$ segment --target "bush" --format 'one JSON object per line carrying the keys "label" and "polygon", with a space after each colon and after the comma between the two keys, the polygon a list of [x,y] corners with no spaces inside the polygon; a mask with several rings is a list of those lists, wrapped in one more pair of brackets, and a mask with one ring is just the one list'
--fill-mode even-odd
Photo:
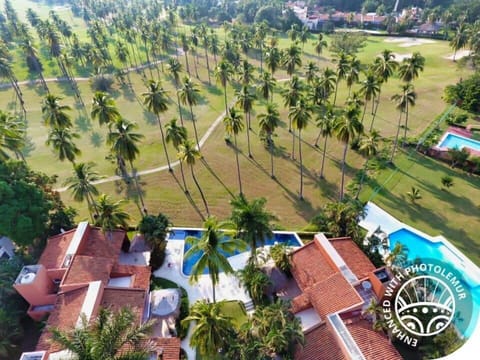
{"label": "bush", "polygon": [[467,111],[475,113],[480,113],[480,74],[478,72],[466,80],[462,80],[455,85],[450,85],[445,88],[445,94],[444,98],[448,103],[457,104],[461,108]]}
{"label": "bush", "polygon": [[99,74],[90,79],[90,84],[93,91],[98,91],[109,92],[111,89],[114,82],[113,76],[109,75]]}
{"label": "bush", "polygon": [[285,273],[289,277],[291,277],[291,273],[290,268],[291,268],[290,257],[289,247],[283,243],[273,245],[270,250],[270,254],[272,258],[275,263],[275,266]]}

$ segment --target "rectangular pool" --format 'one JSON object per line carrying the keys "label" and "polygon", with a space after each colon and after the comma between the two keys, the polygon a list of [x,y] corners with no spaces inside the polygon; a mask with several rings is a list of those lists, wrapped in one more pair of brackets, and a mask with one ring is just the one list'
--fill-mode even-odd
{"label": "rectangular pool", "polygon": [[438,146],[440,148],[446,148],[450,149],[457,148],[460,150],[465,147],[475,150],[480,152],[480,141],[472,139],[459,135],[451,133],[447,133],[442,139]]}

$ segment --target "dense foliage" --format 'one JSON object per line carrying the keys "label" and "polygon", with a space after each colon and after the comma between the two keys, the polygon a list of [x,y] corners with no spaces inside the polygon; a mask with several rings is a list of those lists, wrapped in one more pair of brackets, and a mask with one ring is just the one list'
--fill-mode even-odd
{"label": "dense foliage", "polygon": [[155,270],[161,267],[165,258],[165,251],[167,243],[166,238],[168,231],[168,227],[171,226],[170,220],[164,214],[160,213],[157,216],[149,215],[143,217],[138,227],[140,232],[144,237],[146,242],[151,248],[150,266]]}
{"label": "dense foliage", "polygon": [[450,85],[446,87],[445,92],[445,100],[450,103],[455,103],[461,108],[468,111],[478,114],[480,114],[480,72],[478,72],[473,75],[467,79],[462,80],[455,85]]}

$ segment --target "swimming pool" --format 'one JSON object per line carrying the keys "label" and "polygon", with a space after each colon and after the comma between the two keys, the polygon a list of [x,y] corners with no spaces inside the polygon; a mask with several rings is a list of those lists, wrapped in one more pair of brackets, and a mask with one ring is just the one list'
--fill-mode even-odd
{"label": "swimming pool", "polygon": [[480,151],[480,141],[479,141],[455,134],[451,133],[447,133],[442,139],[438,146],[440,148],[447,148],[451,149],[456,148],[461,149],[465,147],[478,151]]}
{"label": "swimming pool", "polygon": [[[297,234],[292,232],[274,232],[273,237],[265,239],[265,246],[271,246],[277,243],[283,243],[289,246],[299,247],[303,245]],[[200,239],[204,231],[200,229],[190,229],[174,228],[168,237],[168,240],[185,240],[186,237],[192,236]],[[182,273],[188,277],[191,273],[193,266],[201,256],[201,253],[191,255],[188,259],[183,258]],[[191,245],[185,242],[183,253],[184,254],[190,249]],[[240,254],[240,251],[236,251],[231,254],[223,254],[228,257]],[[203,274],[208,274],[208,270],[206,269]],[[249,247],[244,251],[250,251]]]}
{"label": "swimming pool", "polygon": [[462,260],[447,245],[442,242],[434,242],[406,228],[403,228],[389,234],[389,246],[392,251],[397,243],[400,243],[408,249],[407,258],[412,261],[418,258],[422,259],[431,258],[449,264],[462,273],[463,279],[462,283],[472,296],[473,308],[472,320],[464,333],[466,337],[470,336],[474,330],[480,315],[480,281],[477,280],[475,274],[469,273],[466,270],[462,271],[465,267]]}

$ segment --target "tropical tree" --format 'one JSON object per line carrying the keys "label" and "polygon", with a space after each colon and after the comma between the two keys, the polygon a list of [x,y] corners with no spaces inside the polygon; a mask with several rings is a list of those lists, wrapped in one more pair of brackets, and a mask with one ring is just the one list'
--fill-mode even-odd
{"label": "tropical tree", "polygon": [[[298,130],[299,148],[300,172],[300,192],[299,190],[300,199],[303,199],[303,171],[302,150],[301,143],[302,145],[301,131],[306,128],[307,124],[311,119],[311,110],[307,104],[302,96],[297,102],[295,106],[290,108],[288,115],[292,122],[292,128]],[[296,134],[292,133],[293,138],[293,142],[292,155],[294,154],[295,144],[295,135]]]}
{"label": "tropical tree", "polygon": [[[188,137],[187,134],[187,129],[183,125],[179,126],[177,124],[177,119],[173,119],[166,124],[166,142],[172,144],[178,153],[180,145],[186,141]],[[183,164],[180,160],[180,168],[184,187],[184,191],[188,194],[188,190],[185,179],[183,167]]]}
{"label": "tropical tree", "polygon": [[105,92],[97,91],[94,95],[92,102],[91,117],[99,122],[100,126],[105,125],[109,127],[120,117],[120,114],[114,100]]}
{"label": "tropical tree", "polygon": [[214,303],[210,303],[204,300],[199,300],[190,308],[189,315],[182,321],[185,323],[196,322],[190,340],[190,346],[197,349],[201,355],[207,358],[214,358],[220,350],[226,347],[230,340],[233,329],[232,319],[224,314],[222,310],[224,306],[224,302]]}
{"label": "tropical tree", "polygon": [[[280,125],[280,116],[276,104],[272,103],[267,103],[266,108],[266,113],[262,113],[258,115],[259,124],[260,130],[261,135],[266,135],[268,145],[270,154],[271,164],[271,178],[274,179],[275,177],[274,173],[273,150],[273,145],[274,145],[272,137],[274,133],[276,128]],[[268,72],[263,73],[268,75]]]}
{"label": "tropical tree", "polygon": [[373,102],[375,98],[376,98],[380,91],[380,85],[377,76],[371,71],[367,71],[365,80],[361,84],[360,93],[364,98],[364,107],[361,120],[362,124],[364,120],[365,115],[368,101],[372,101],[372,105],[373,107]]}
{"label": "tropical tree", "polygon": [[192,268],[190,279],[190,283],[197,283],[201,275],[208,269],[208,273],[212,283],[212,298],[214,303],[216,302],[215,289],[219,281],[219,276],[220,272],[231,275],[234,271],[225,254],[232,254],[239,248],[245,248],[245,244],[240,240],[233,238],[234,230],[228,231],[228,227],[232,227],[232,222],[220,222],[214,217],[209,216],[203,223],[204,230],[200,239],[189,235],[184,241],[191,246],[184,255],[185,260],[194,257],[199,257]]}
{"label": "tropical tree", "polygon": [[0,110],[0,161],[5,161],[10,157],[6,150],[13,152],[18,158],[22,158],[25,162],[22,152],[25,146],[25,139],[26,129],[25,122],[21,121],[17,116],[11,114]]}
{"label": "tropical tree", "polygon": [[125,202],[124,200],[120,200],[115,202],[106,194],[101,194],[98,199],[95,205],[99,214],[95,220],[95,226],[100,226],[105,233],[113,231],[118,228],[127,229],[128,227],[128,221],[130,218],[129,214],[123,211],[121,207]]}
{"label": "tropical tree", "polygon": [[258,49],[260,57],[260,73],[263,74],[263,50],[265,39],[267,35],[268,28],[268,24],[264,21],[255,25],[255,28],[254,41]]}
{"label": "tropical tree", "polygon": [[210,40],[208,31],[207,30],[207,26],[204,24],[200,24],[200,25],[198,29],[200,38],[201,37],[204,48],[207,68],[208,80],[209,85],[211,84],[210,75],[210,68],[208,54],[209,40]]}
{"label": "tropical tree", "polygon": [[79,359],[87,360],[100,359],[118,360],[137,359],[146,359],[154,349],[150,342],[147,341],[154,324],[153,320],[141,324],[136,314],[127,308],[123,308],[116,313],[103,307],[97,316],[93,321],[89,322],[84,315],[81,319],[81,326],[66,330],[56,328],[52,329],[52,340],[63,348],[71,352]]}
{"label": "tropical tree", "polygon": [[402,243],[398,242],[397,242],[394,247],[389,253],[385,259],[385,263],[389,265],[390,266],[401,266],[406,262],[408,254],[408,250]]}
{"label": "tropical tree", "polygon": [[341,52],[336,60],[336,79],[335,92],[333,105],[335,106],[337,97],[338,89],[339,84],[340,80],[345,79],[349,71],[350,63],[350,58],[346,53],[342,52]]}
{"label": "tropical tree", "polygon": [[323,52],[323,49],[327,47],[328,46],[327,41],[323,39],[323,34],[319,32],[317,41],[314,45],[314,50],[317,55],[318,59],[318,62],[320,62],[320,56]]}
{"label": "tropical tree", "polygon": [[443,187],[448,189],[454,185],[453,178],[450,176],[446,175],[441,178],[441,182]]}
{"label": "tropical tree", "polygon": [[270,72],[266,71],[261,74],[261,75],[259,79],[259,82],[257,86],[258,91],[263,99],[273,101],[273,97],[274,89],[276,85],[276,81],[275,79]]}
{"label": "tropical tree", "polygon": [[275,72],[279,67],[282,61],[282,55],[279,49],[275,46],[271,46],[266,49],[264,57],[265,57],[265,63],[267,67],[270,71],[272,75],[272,77],[274,76]]}
{"label": "tropical tree", "polygon": [[251,152],[250,141],[250,137],[251,123],[250,118],[251,116],[251,112],[253,108],[253,103],[256,98],[256,96],[254,92],[250,90],[250,89],[247,85],[243,85],[240,90],[236,92],[237,102],[236,102],[242,109],[245,115],[245,121],[247,129],[247,139],[248,155],[251,159],[253,157]]}
{"label": "tropical tree", "polygon": [[348,70],[345,76],[345,78],[348,88],[348,98],[349,96],[350,98],[352,85],[355,84],[359,81],[359,77],[362,65],[361,64],[360,60],[354,56],[350,56],[348,67]]}
{"label": "tropical tree", "polygon": [[176,58],[171,57],[168,61],[168,71],[173,78],[174,80],[176,92],[177,102],[180,119],[180,121],[183,127],[183,116],[180,101],[179,95],[178,91],[180,82],[180,74],[182,71],[182,66],[178,59]]}
{"label": "tropical tree", "polygon": [[227,60],[223,59],[217,64],[214,73],[215,77],[217,81],[222,85],[224,92],[224,96],[225,114],[228,114],[227,88],[228,81],[229,83],[233,75],[233,70],[231,64]]}
{"label": "tropical tree", "polygon": [[405,130],[404,143],[406,140],[406,134],[408,123],[408,115],[409,107],[415,106],[415,102],[417,96],[411,83],[408,83],[401,86],[401,93],[393,95],[391,99],[396,103],[396,107],[400,114],[399,117],[399,121],[397,126],[397,130],[391,157],[389,162],[392,162],[398,145],[398,141],[401,125],[402,114],[405,113],[406,120],[405,123]]}
{"label": "tropical tree", "polygon": [[160,114],[168,110],[168,99],[165,91],[161,85],[159,81],[150,80],[147,84],[147,92],[142,93],[144,104],[148,110],[157,116],[157,119],[160,130],[162,142],[167,161],[168,167],[170,172],[174,171],[171,166],[165,140],[165,137],[161,121]]}
{"label": "tropical tree", "polygon": [[412,203],[415,204],[418,199],[419,201],[422,197],[420,193],[420,189],[417,188],[413,186],[411,187],[411,191],[407,192],[407,196]]}
{"label": "tropical tree", "polygon": [[305,77],[308,84],[312,84],[317,77],[317,74],[319,70],[318,66],[312,61],[309,61],[305,67]]}
{"label": "tropical tree", "polygon": [[263,305],[267,302],[266,291],[272,284],[268,275],[263,272],[253,261],[247,261],[247,263],[243,269],[238,270],[236,274],[240,282],[240,284],[244,286],[252,300],[252,301],[256,306]]}
{"label": "tropical tree", "polygon": [[462,22],[463,23],[460,23],[450,41],[450,47],[454,50],[453,59],[454,63],[456,61],[456,57],[457,51],[465,47],[468,43],[469,37],[468,30],[466,24]]}
{"label": "tropical tree", "polygon": [[81,150],[77,147],[73,141],[74,137],[77,139],[81,137],[76,133],[71,131],[69,127],[62,128],[54,127],[49,133],[48,137],[46,141],[46,145],[50,146],[51,145],[58,157],[60,161],[64,161],[66,159],[75,164],[75,157],[81,154]]}
{"label": "tropical tree", "polygon": [[380,135],[378,131],[372,130],[369,135],[364,137],[360,140],[359,147],[359,152],[365,156],[366,160],[363,167],[360,181],[355,198],[357,199],[361,191],[363,184],[365,173],[367,169],[368,160],[373,157],[377,155],[379,149],[379,145]]}
{"label": "tropical tree", "polygon": [[254,69],[253,65],[251,65],[247,59],[243,59],[245,60],[242,60],[239,67],[237,67],[237,70],[239,74],[239,80],[242,85],[246,85],[248,86],[253,81],[254,75],[253,76]]}
{"label": "tropical tree", "polygon": [[346,158],[349,142],[353,139],[359,136],[363,131],[363,126],[359,120],[359,110],[358,106],[349,105],[344,111],[342,115],[336,118],[334,125],[334,133],[339,141],[344,142],[344,148],[342,162],[342,176],[340,194],[340,201],[344,200],[343,199],[344,193],[344,182],[346,166]]}
{"label": "tropical tree", "polygon": [[179,90],[179,94],[181,102],[185,105],[189,104],[188,105],[190,109],[191,118],[194,130],[195,137],[197,146],[200,150],[199,140],[196,125],[196,121],[193,112],[193,106],[198,104],[199,98],[199,94],[200,90],[199,90],[197,85],[192,81],[190,77],[186,76],[185,75],[182,86]]}
{"label": "tropical tree", "polygon": [[99,214],[95,203],[94,196],[98,196],[99,194],[98,190],[93,183],[101,179],[98,173],[94,169],[95,164],[91,162],[89,163],[78,163],[73,165],[73,175],[69,177],[65,180],[65,185],[67,185],[67,190],[72,191],[73,200],[79,202],[87,201],[88,208],[93,221],[92,210],[93,209],[98,217]]}
{"label": "tropical tree", "polygon": [[229,136],[233,135],[234,137],[235,152],[237,168],[237,172],[239,185],[239,193],[241,194],[243,193],[242,188],[242,184],[241,180],[239,160],[238,153],[239,151],[237,143],[237,135],[244,129],[244,125],[243,125],[241,116],[233,106],[227,114],[224,119],[224,123],[226,131]]}
{"label": "tropical tree", "polygon": [[277,218],[265,209],[266,199],[264,198],[256,198],[249,202],[243,195],[239,195],[229,202],[231,203],[232,209],[231,219],[236,226],[238,237],[246,242],[249,246],[251,250],[251,256],[255,258],[257,248],[259,244],[264,244],[265,239],[273,235],[271,222]]}
{"label": "tropical tree", "polygon": [[72,123],[70,117],[66,112],[72,109],[67,105],[60,105],[59,100],[60,102],[61,98],[52,94],[47,94],[43,100],[41,109],[43,119],[46,125],[48,125],[53,128],[64,128],[71,127]]}
{"label": "tropical tree", "polygon": [[301,50],[295,43],[290,45],[290,47],[285,50],[284,51],[282,57],[282,64],[286,69],[288,76],[289,74],[291,79],[293,75],[297,66],[301,66],[302,65],[301,54]]}
{"label": "tropical tree", "polygon": [[317,126],[320,130],[319,136],[320,135],[324,137],[324,142],[322,160],[320,175],[320,178],[323,179],[324,177],[324,167],[326,155],[327,143],[328,137],[332,137],[335,120],[335,115],[333,107],[329,103],[326,109],[318,118],[317,116],[317,123],[316,121]]}
{"label": "tropical tree", "polygon": [[3,57],[0,53],[0,76],[9,80],[11,85],[14,90],[17,97],[19,101],[25,116],[26,116],[25,101],[24,103],[23,95],[11,66],[11,61],[8,57]]}
{"label": "tropical tree", "polygon": [[[286,87],[281,90],[281,95],[284,100],[284,105],[286,108],[290,108],[296,105],[301,96],[304,89],[304,85],[302,81],[295,75],[287,82]],[[291,132],[291,120],[289,117],[289,132]]]}
{"label": "tropical tree", "polygon": [[180,35],[180,39],[182,47],[182,50],[184,54],[185,58],[185,63],[187,71],[189,77],[191,76],[190,71],[188,59],[188,53],[190,49],[190,42],[186,34],[185,33],[181,33]]}
{"label": "tropical tree", "polygon": [[200,151],[196,148],[194,143],[190,140],[186,140],[179,146],[179,150],[177,155],[180,161],[186,163],[190,168],[192,177],[199,191],[206,210],[207,216],[210,216],[207,201],[195,175],[193,168],[197,159],[201,157]]}
{"label": "tropical tree", "polygon": [[398,74],[401,80],[405,82],[410,83],[418,77],[420,72],[424,71],[425,59],[419,52],[415,52],[412,56],[404,59],[403,60],[398,69]]}

